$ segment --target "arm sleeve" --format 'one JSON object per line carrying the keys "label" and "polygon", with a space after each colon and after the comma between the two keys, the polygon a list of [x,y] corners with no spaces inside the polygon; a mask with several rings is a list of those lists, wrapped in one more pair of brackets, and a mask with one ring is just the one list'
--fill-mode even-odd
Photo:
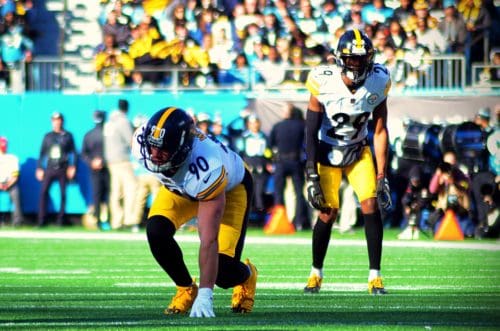
{"label": "arm sleeve", "polygon": [[306,136],[305,138],[306,142],[306,157],[308,162],[312,162],[316,163],[316,157],[318,141],[318,132],[320,127],[323,114],[322,112],[318,112],[312,111],[308,109],[306,115],[306,130],[305,128]]}

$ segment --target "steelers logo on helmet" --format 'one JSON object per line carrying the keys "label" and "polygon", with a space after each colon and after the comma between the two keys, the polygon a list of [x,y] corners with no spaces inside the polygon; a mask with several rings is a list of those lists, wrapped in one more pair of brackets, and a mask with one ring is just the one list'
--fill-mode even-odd
{"label": "steelers logo on helmet", "polygon": [[152,172],[162,173],[166,175],[172,175],[183,164],[192,148],[194,124],[192,117],[187,114],[184,110],[174,107],[169,107],[156,112],[148,121],[143,130],[142,134],[138,136],[138,141],[141,147],[141,154],[145,167]]}
{"label": "steelers logo on helmet", "polygon": [[371,40],[362,32],[356,29],[345,31],[339,40],[337,48],[335,52],[336,62],[338,66],[342,68],[342,73],[348,77],[355,84],[359,84],[363,82],[371,71],[373,67],[374,49]]}

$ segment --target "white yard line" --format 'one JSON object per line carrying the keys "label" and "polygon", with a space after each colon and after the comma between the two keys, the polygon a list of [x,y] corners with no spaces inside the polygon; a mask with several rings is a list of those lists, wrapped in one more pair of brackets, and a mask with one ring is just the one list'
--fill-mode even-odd
{"label": "white yard line", "polygon": [[[143,233],[105,233],[95,232],[91,233],[87,232],[54,232],[32,231],[8,231],[0,231],[0,238],[50,239],[89,240],[111,240],[134,241],[145,241],[147,236]],[[407,247],[430,248],[476,249],[481,250],[500,251],[500,241],[490,243],[478,242],[470,242],[466,241],[462,242],[440,241],[410,241],[384,240],[384,247]],[[248,235],[245,241],[248,244],[259,244],[282,245],[292,244],[297,245],[311,245],[311,239],[307,238],[283,237],[258,237]],[[331,245],[338,246],[366,246],[365,240],[337,239],[333,238]],[[199,242],[197,235],[179,234],[175,238],[180,242]]]}

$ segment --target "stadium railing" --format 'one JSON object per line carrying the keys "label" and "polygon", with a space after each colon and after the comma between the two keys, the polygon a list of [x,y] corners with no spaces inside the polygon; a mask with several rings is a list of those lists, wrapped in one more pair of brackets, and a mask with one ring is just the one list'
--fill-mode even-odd
{"label": "stadium railing", "polygon": [[[276,74],[286,76],[294,70],[296,79],[285,79],[278,83],[270,84],[263,80],[258,69],[251,67],[243,70],[236,76],[232,76],[230,71],[219,70],[217,77],[199,69],[195,69],[179,67],[151,67],[141,66],[134,69],[145,75],[152,72],[160,75],[159,81],[155,84],[148,83],[140,87],[104,85],[97,76],[92,60],[84,60],[80,57],[65,56],[61,58],[51,57],[37,57],[32,62],[23,66],[22,76],[25,80],[24,84],[4,87],[6,92],[25,92],[21,89],[32,91],[91,93],[133,89],[180,91],[189,90],[199,91],[204,90],[233,90],[237,92],[278,91],[305,91],[304,74],[299,80],[297,72],[309,71],[310,67],[278,66]],[[498,83],[487,82],[480,80],[478,72],[483,72],[487,69],[499,67],[476,64],[472,65],[472,84],[466,85],[466,60],[462,54],[450,55],[429,56],[412,62],[400,60],[394,68],[390,69],[394,88],[400,92],[409,91],[416,92],[437,91],[461,91],[468,87],[478,87],[486,85],[493,88],[500,87]],[[20,73],[11,72],[10,77],[18,77]]]}

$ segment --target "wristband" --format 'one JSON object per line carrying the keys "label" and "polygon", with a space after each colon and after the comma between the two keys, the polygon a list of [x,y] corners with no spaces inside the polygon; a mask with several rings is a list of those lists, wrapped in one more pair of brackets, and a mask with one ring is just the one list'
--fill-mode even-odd
{"label": "wristband", "polygon": [[213,294],[213,289],[209,288],[199,288],[198,292],[198,296],[201,297],[203,297],[212,298]]}

